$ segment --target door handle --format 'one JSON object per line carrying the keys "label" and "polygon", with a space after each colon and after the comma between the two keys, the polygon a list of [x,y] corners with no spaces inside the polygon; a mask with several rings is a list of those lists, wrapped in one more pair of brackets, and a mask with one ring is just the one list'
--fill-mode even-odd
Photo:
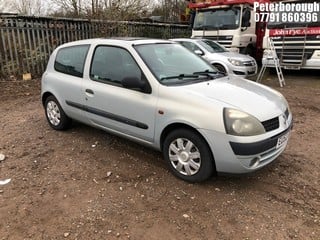
{"label": "door handle", "polygon": [[93,90],[89,89],[86,89],[85,92],[89,94],[93,94],[92,95],[94,94]]}

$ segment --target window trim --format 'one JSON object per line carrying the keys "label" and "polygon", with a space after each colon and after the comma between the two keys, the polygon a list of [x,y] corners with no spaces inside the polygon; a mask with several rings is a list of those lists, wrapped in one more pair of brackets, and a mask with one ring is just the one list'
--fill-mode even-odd
{"label": "window trim", "polygon": [[[129,90],[136,91],[148,94],[150,94],[152,93],[152,89],[150,84],[145,74],[138,63],[134,57],[128,49],[121,46],[106,44],[99,44],[97,45],[96,45],[93,51],[90,63],[89,74],[89,79],[95,82],[99,82],[105,84],[114,86]],[[121,83],[112,82],[112,81],[103,80],[95,79],[93,78],[91,73],[93,62],[94,57],[97,49],[99,47],[111,47],[120,49],[124,50],[130,55],[137,66],[140,69],[141,73],[141,79],[145,79],[145,80],[147,84],[147,91],[140,90],[130,89],[123,87]]]}
{"label": "window trim", "polygon": [[[53,66],[55,71],[59,72],[60,73],[75,77],[82,78],[83,78],[84,74],[85,67],[88,55],[89,50],[91,45],[89,44],[78,44],[80,45],[69,46],[63,47],[59,49],[58,50],[55,57]],[[86,46],[87,48],[83,63],[81,76],[80,76],[73,74],[68,73],[61,71],[56,67],[57,59],[58,56],[61,51],[64,50],[72,48],[83,47],[85,47]]]}

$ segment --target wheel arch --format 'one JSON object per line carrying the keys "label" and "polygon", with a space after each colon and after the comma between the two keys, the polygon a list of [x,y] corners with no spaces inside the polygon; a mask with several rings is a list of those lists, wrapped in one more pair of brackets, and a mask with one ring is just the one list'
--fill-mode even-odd
{"label": "wheel arch", "polygon": [[45,105],[46,99],[50,96],[55,96],[50,92],[46,92],[42,94],[42,100],[41,98],[43,106]]}
{"label": "wheel arch", "polygon": [[216,65],[220,65],[223,66],[227,73],[229,73],[229,69],[227,65],[225,63],[218,61],[213,61],[209,63],[214,66]]}
{"label": "wheel arch", "polygon": [[213,161],[214,159],[214,155],[206,138],[195,128],[187,124],[183,123],[172,123],[170,124],[164,128],[161,134],[160,139],[160,148],[162,152],[163,150],[163,146],[165,138],[169,135],[168,134],[174,130],[179,129],[187,129],[192,131],[196,133],[206,142],[207,146],[210,150],[212,157]]}
{"label": "wheel arch", "polygon": [[195,128],[187,124],[183,123],[172,123],[170,124],[164,128],[161,134],[160,141],[160,146],[162,153],[165,139],[168,135],[171,132],[178,129],[186,129],[194,132],[200,137],[201,137],[206,144],[208,149],[209,149],[211,156],[213,169],[213,175],[215,175],[217,174],[216,169],[216,165],[215,161],[214,154],[206,138],[202,135],[200,131],[199,131]]}
{"label": "wheel arch", "polygon": [[[71,126],[72,120],[72,119],[67,116],[62,107],[57,99],[51,92],[47,91],[42,94],[42,102],[45,109],[45,114],[49,124],[54,130],[66,130]],[[52,113],[49,109],[48,111],[48,105],[46,105],[50,102],[55,102],[56,106],[53,108],[58,108],[54,110],[54,115],[56,116],[51,116]],[[53,118],[57,120],[53,124],[52,120]],[[49,110],[51,114],[48,114]]]}

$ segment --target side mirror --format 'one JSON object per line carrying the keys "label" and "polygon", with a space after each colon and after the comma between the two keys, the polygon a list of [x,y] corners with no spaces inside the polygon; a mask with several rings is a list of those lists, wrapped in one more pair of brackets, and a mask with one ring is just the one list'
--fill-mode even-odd
{"label": "side mirror", "polygon": [[196,12],[195,11],[191,9],[190,12],[189,25],[189,29],[193,29],[193,27],[195,19]]}
{"label": "side mirror", "polygon": [[125,77],[122,81],[122,86],[129,89],[138,90],[147,93],[151,93],[151,87],[145,82],[147,81],[142,81],[137,77]]}
{"label": "side mirror", "polygon": [[203,56],[205,54],[200,50],[195,50],[194,53],[200,56]]}
{"label": "side mirror", "polygon": [[249,8],[245,8],[243,11],[242,22],[241,27],[246,28],[246,27],[250,27],[251,23],[250,22],[251,16],[251,12]]}
{"label": "side mirror", "polygon": [[136,77],[125,77],[122,81],[122,83],[123,87],[131,89],[142,89],[145,85],[141,80]]}

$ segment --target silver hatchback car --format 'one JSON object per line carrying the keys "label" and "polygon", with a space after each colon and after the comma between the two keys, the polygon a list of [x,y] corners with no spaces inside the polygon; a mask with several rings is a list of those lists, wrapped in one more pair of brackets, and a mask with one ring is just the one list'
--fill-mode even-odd
{"label": "silver hatchback car", "polygon": [[234,52],[231,52],[218,43],[209,39],[203,39],[197,38],[193,39],[187,38],[179,38],[175,39],[170,39],[181,44],[188,49],[202,57],[215,67],[220,71],[229,75],[233,75],[241,77],[247,77],[254,76],[257,72],[257,64],[254,58],[250,56]]}
{"label": "silver hatchback car", "polygon": [[239,174],[251,172],[261,168],[276,159],[284,150],[288,141],[292,125],[292,115],[286,100],[281,94],[265,86],[233,76],[224,76],[204,60],[180,45],[171,41],[146,39],[131,39],[90,39],[64,44],[53,51],[42,79],[42,101],[48,122],[53,129],[60,130],[68,128],[72,119],[130,139],[162,151],[168,166],[175,175],[187,181],[196,182],[207,180],[214,172]]}

